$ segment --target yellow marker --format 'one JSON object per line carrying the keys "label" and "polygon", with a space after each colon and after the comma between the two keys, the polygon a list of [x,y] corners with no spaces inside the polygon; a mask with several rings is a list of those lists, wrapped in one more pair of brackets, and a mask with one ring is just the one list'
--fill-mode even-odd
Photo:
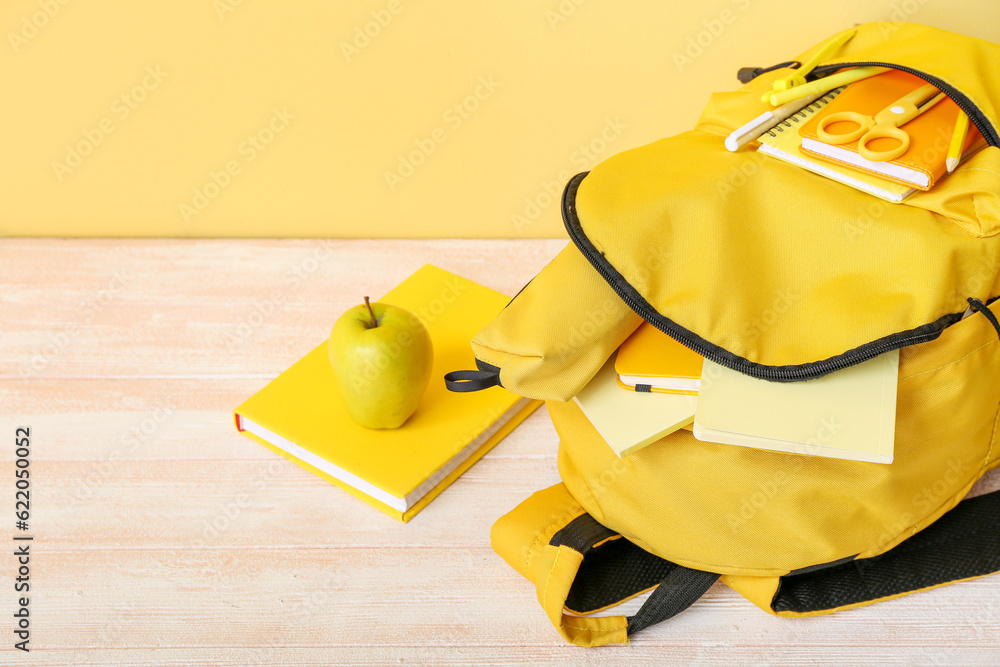
{"label": "yellow marker", "polygon": [[819,93],[824,93],[835,88],[888,71],[889,68],[869,66],[848,69],[778,93],[770,94],[768,99],[773,106],[778,106],[799,98]]}
{"label": "yellow marker", "polygon": [[[806,83],[805,77],[822,61],[828,58],[850,40],[855,34],[857,30],[850,30],[834,38],[820,48],[818,52],[809,60],[791,73],[774,81],[772,90],[762,96],[761,101],[766,102],[775,94],[805,85]],[[784,102],[771,103],[776,106]]]}
{"label": "yellow marker", "polygon": [[969,117],[963,112],[959,111],[950,145],[947,154],[946,163],[947,173],[952,173],[959,164],[969,125]]}

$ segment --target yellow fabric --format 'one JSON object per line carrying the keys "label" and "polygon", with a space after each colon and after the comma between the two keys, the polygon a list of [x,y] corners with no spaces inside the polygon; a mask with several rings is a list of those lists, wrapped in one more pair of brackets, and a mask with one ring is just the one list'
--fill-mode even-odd
{"label": "yellow fabric", "polygon": [[[773,366],[820,361],[882,337],[924,325],[966,309],[966,297],[986,298],[1000,292],[996,271],[1000,260],[1000,148],[989,147],[972,157],[928,193],[916,193],[901,204],[890,204],[839,183],[747,149],[731,154],[722,143],[728,133],[769,108],[759,98],[788,68],[766,73],[737,91],[713,96],[695,130],[616,155],[595,167],[581,183],[575,201],[581,227],[609,263],[661,314],[719,347],[751,361]],[[881,24],[867,24],[838,54],[835,62],[876,61],[910,66],[949,82],[968,95],[996,129],[1000,92],[1000,46],[921,26],[901,25],[884,38]],[[646,271],[650,258],[663,262],[663,270]],[[947,150],[950,128],[944,128],[943,150]]]}
{"label": "yellow fabric", "polygon": [[[678,431],[620,461],[573,403],[548,402],[547,406],[560,437],[559,469],[567,489],[595,519],[657,555],[685,566],[728,574],[781,576],[791,570],[852,556],[870,557],[882,553],[931,523],[961,499],[973,484],[1000,456],[995,444],[1000,390],[1000,338],[983,315],[975,314],[945,330],[940,339],[902,350],[900,362],[894,463],[887,465],[790,454],[698,441],[687,431]],[[1000,301],[991,310],[1000,314]]]}
{"label": "yellow fabric", "polygon": [[582,554],[566,546],[554,546],[549,543],[556,532],[582,514],[583,510],[561,483],[536,493],[498,521],[491,531],[492,548],[512,567],[535,584],[539,601],[549,619],[564,638],[580,646],[595,646],[611,643],[627,643],[627,622],[624,616],[588,617],[565,614],[565,601],[583,559]]}
{"label": "yellow fabric", "polygon": [[559,253],[512,301],[495,319],[477,333],[472,340],[472,348],[477,359],[499,367],[501,384],[510,391],[526,397],[548,400],[568,401],[594,376],[613,352],[641,323],[642,319],[624,303],[571,243]]}

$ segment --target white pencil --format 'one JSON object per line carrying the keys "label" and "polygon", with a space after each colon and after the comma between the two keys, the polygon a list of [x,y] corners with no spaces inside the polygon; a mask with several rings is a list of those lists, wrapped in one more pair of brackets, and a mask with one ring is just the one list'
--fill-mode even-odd
{"label": "white pencil", "polygon": [[770,111],[765,112],[730,134],[725,140],[725,146],[730,152],[735,152],[760,136],[769,129],[796,113],[828,92],[828,90],[791,101]]}

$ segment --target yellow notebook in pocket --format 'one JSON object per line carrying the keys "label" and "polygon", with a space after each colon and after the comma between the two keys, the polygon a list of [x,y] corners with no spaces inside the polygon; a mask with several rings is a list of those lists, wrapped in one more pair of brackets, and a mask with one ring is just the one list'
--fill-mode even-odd
{"label": "yellow notebook in pocket", "polygon": [[636,330],[620,347],[617,353],[614,366],[621,387],[630,390],[685,394],[697,394],[702,370],[703,357],[645,321]]}
{"label": "yellow notebook in pocket", "polygon": [[398,429],[373,430],[360,426],[349,417],[333,377],[326,340],[236,409],[235,424],[242,433],[398,520],[408,521],[542,403],[514,395],[499,386],[472,393],[448,392],[442,376],[454,368],[469,367],[475,361],[468,341],[510,301],[507,296],[428,264],[377,301],[405,308],[419,317],[429,331],[435,349],[432,378],[415,413]]}
{"label": "yellow notebook in pocket", "polygon": [[704,367],[693,432],[698,440],[785,452],[880,463],[892,463],[893,455],[899,351],[895,350],[866,361],[812,380],[800,382],[773,382],[749,376],[707,360]]}

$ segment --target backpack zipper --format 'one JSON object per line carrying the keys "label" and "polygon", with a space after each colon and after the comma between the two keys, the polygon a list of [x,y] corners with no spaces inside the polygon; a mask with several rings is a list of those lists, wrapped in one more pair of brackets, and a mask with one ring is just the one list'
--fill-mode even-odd
{"label": "backpack zipper", "polygon": [[646,321],[682,344],[714,362],[750,376],[771,381],[786,382],[802,381],[817,378],[903,347],[937,339],[946,327],[960,320],[964,312],[945,315],[935,321],[910,330],[893,334],[865,344],[824,360],[795,365],[778,366],[759,364],[738,356],[684,328],[661,314],[647,302],[629,282],[608,263],[604,256],[587,238],[575,210],[575,198],[579,185],[588,172],[584,172],[572,177],[563,192],[562,212],[567,233],[580,251],[623,301]]}
{"label": "backpack zipper", "polygon": [[[816,79],[820,75],[840,69],[851,67],[874,66],[895,69],[914,75],[932,84],[956,103],[956,104],[970,119],[990,146],[1000,146],[1000,135],[986,116],[965,94],[941,79],[910,67],[885,62],[869,61],[834,63],[818,66],[807,75],[806,79]],[[760,72],[770,71],[776,67],[762,68]]]}

